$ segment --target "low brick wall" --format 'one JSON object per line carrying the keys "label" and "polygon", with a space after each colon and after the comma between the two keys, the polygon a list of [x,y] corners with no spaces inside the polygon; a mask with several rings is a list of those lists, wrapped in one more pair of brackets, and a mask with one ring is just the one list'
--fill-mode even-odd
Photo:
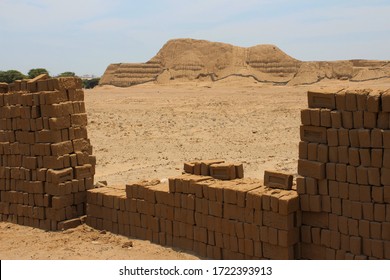
{"label": "low brick wall", "polygon": [[299,229],[300,225],[299,200],[295,190],[281,190],[264,187],[261,181],[252,179],[239,179],[228,181],[219,180],[206,176],[185,174],[178,177],[169,179],[169,184],[162,184],[158,182],[144,182],[129,184],[124,187],[112,188],[108,187],[95,189],[88,191],[88,197],[87,224],[95,228],[147,240],[157,244],[176,247],[191,251],[203,257],[215,259],[292,259],[299,258]]}

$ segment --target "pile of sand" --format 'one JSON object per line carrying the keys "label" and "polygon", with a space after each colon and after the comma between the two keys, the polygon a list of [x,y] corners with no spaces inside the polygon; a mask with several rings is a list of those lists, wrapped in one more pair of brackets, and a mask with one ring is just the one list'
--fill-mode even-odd
{"label": "pile of sand", "polygon": [[390,78],[390,63],[386,61],[351,60],[328,62],[324,61],[306,62],[300,61],[288,55],[274,45],[259,45],[247,48],[239,47],[223,43],[189,39],[169,40],[153,58],[145,63],[119,63],[109,65],[101,80],[99,85],[110,85],[125,87],[150,82],[161,84],[167,84],[179,81],[207,81],[216,82],[231,77],[240,77],[244,85],[250,79],[250,84],[254,80],[260,83],[268,83],[280,85],[301,85],[317,83],[323,79],[332,79],[356,81],[361,81]]}

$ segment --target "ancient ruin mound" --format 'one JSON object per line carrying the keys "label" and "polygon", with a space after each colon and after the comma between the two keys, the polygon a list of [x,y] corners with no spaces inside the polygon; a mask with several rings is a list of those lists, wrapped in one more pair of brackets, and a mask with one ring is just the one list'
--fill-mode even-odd
{"label": "ancient ruin mound", "polygon": [[202,40],[186,39],[169,40],[152,59],[145,63],[119,63],[109,65],[100,81],[100,85],[111,85],[123,87],[154,81],[161,83],[166,83],[173,80],[194,80],[207,78],[211,81],[218,81],[233,76],[252,78],[259,82],[278,84],[298,85],[303,84],[312,84],[324,79],[340,79],[354,81],[362,81],[386,78],[390,78],[390,61],[351,60],[328,62],[305,62],[292,58],[277,47],[272,45],[259,45],[248,48],[239,47],[227,44]]}

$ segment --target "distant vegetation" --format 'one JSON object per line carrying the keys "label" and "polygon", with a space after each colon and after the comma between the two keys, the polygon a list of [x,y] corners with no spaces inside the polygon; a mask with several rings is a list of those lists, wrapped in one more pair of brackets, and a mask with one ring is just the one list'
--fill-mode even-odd
{"label": "distant vegetation", "polygon": [[15,81],[16,80],[21,80],[26,78],[26,76],[20,72],[16,70],[8,70],[6,71],[0,71],[0,82],[11,83]]}
{"label": "distant vegetation", "polygon": [[28,72],[28,76],[31,80],[32,79],[42,74],[47,74],[49,77],[49,73],[46,69],[42,68],[34,68],[36,69],[32,69]]}
{"label": "distant vegetation", "polygon": [[94,78],[90,79],[83,79],[83,87],[87,89],[91,89],[98,85],[100,80],[100,78]]}
{"label": "distant vegetation", "polygon": [[[0,71],[0,82],[7,83],[13,83],[15,80],[32,79],[42,74],[47,74],[50,78],[49,72],[44,68],[35,68],[30,70],[29,70],[27,75],[25,75],[19,71],[15,70]],[[89,89],[93,88],[99,84],[100,78],[93,78],[89,79],[82,79],[83,85],[84,88]],[[68,71],[60,74],[55,77],[76,77],[76,76],[75,72]]]}
{"label": "distant vegetation", "polygon": [[64,72],[58,75],[57,77],[74,77],[76,76],[74,72],[71,72],[67,71],[69,72]]}

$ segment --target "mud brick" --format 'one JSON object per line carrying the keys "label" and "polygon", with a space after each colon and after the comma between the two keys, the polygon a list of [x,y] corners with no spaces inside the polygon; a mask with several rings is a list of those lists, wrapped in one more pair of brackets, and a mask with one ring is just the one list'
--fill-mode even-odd
{"label": "mud brick", "polygon": [[387,186],[389,186],[390,184],[390,169],[388,168],[381,168],[381,184]]}
{"label": "mud brick", "polygon": [[293,177],[292,175],[279,172],[265,171],[264,174],[264,185],[273,188],[277,188],[281,189],[290,190],[292,189]]}
{"label": "mud brick", "polygon": [[311,125],[311,109],[302,109],[301,112],[301,123],[304,125]]}
{"label": "mud brick", "polygon": [[347,91],[345,95],[345,110],[350,111],[356,111],[357,109],[357,96],[355,92],[351,92]]}
{"label": "mud brick", "polygon": [[349,184],[348,190],[349,188],[349,192],[348,196],[350,200],[355,201],[360,201],[360,185],[353,184]]}
{"label": "mud brick", "polygon": [[[298,193],[298,194],[302,194],[306,193],[306,191],[305,178],[300,176],[296,178],[296,189]],[[248,200],[248,198],[246,199]],[[248,203],[248,201],[246,202]]]}
{"label": "mud brick", "polygon": [[199,162],[195,162],[194,165],[194,174],[197,175],[201,175],[201,163]]}
{"label": "mud brick", "polygon": [[184,163],[184,172],[191,174],[194,174],[194,168],[195,164],[192,162],[188,162]]}
{"label": "mud brick", "polygon": [[268,227],[268,243],[269,243],[273,245],[278,245],[278,230],[274,228]]}
{"label": "mud brick", "polygon": [[380,110],[380,102],[381,96],[380,92],[376,91],[373,91],[368,94],[367,99],[366,107],[367,111],[372,112],[379,112]]}
{"label": "mud brick", "polygon": [[356,167],[349,165],[347,165],[347,182],[355,184],[357,183],[357,174]]}
{"label": "mud brick", "polygon": [[383,149],[385,150],[380,149],[379,151],[383,151],[383,167],[390,168],[390,149]]}
{"label": "mud brick", "polygon": [[360,166],[360,156],[359,149],[357,148],[349,148],[348,152],[349,164],[352,166],[356,167]]}
{"label": "mud brick", "polygon": [[384,202],[389,203],[390,203],[390,186],[385,186],[383,187],[383,191],[384,195],[383,196]]}
{"label": "mud brick", "polygon": [[349,162],[349,151],[348,147],[344,146],[338,146],[337,148],[338,154],[337,158],[339,163],[348,164]]}
{"label": "mud brick", "polygon": [[353,119],[353,113],[348,111],[343,111],[341,112],[342,118],[342,127],[347,129],[351,129],[354,128]]}
{"label": "mud brick", "polygon": [[367,186],[361,185],[359,187],[359,200],[362,202],[370,202],[372,201],[371,194],[371,186]]}
{"label": "mud brick", "polygon": [[382,237],[382,223],[374,222],[370,222],[370,238],[375,239],[381,239]]}
{"label": "mud brick", "polygon": [[[381,168],[383,165],[383,149],[371,149],[371,166],[374,167]],[[389,167],[390,167],[390,153],[389,151],[388,158],[388,163],[385,164]]]}
{"label": "mud brick", "polygon": [[73,102],[74,113],[76,114],[79,113],[85,113],[86,111],[85,107],[85,103],[82,101],[77,101]]}
{"label": "mud brick", "polygon": [[362,252],[362,241],[361,237],[353,236],[351,236],[350,239],[350,249],[352,253],[356,255],[360,255]]}
{"label": "mud brick", "polygon": [[235,166],[232,164],[224,163],[220,163],[222,164],[214,164],[210,166],[210,175],[215,178],[217,179],[226,180],[231,180],[236,178]]}
{"label": "mud brick", "polygon": [[348,233],[348,218],[343,216],[339,216],[338,219],[338,228],[340,233],[345,234],[347,235]]}
{"label": "mud brick", "polygon": [[75,127],[82,126],[87,126],[88,121],[87,120],[87,114],[85,113],[80,113],[78,114],[72,114],[71,117],[71,125]]}
{"label": "mud brick", "polygon": [[385,222],[386,218],[386,205],[384,204],[379,204],[375,203],[374,206],[374,220],[380,222]]}
{"label": "mud brick", "polygon": [[69,115],[66,116],[53,118],[49,118],[49,126],[51,130],[59,130],[63,129],[68,128],[71,126],[71,122],[70,117]]}
{"label": "mud brick", "polygon": [[94,172],[93,168],[91,164],[86,164],[82,166],[78,166],[74,167],[74,173],[75,179],[84,179],[93,176]]}
{"label": "mud brick", "polygon": [[336,178],[336,164],[334,163],[329,162],[327,163],[326,164],[326,178],[329,180],[335,180]]}
{"label": "mud brick", "polygon": [[35,139],[37,143],[54,143],[61,142],[62,140],[60,131],[43,130],[41,131],[36,131],[35,134]]}
{"label": "mud brick", "polygon": [[331,198],[331,207],[332,213],[339,215],[343,214],[342,213],[342,200],[339,198]]}
{"label": "mud brick", "polygon": [[353,147],[359,147],[360,145],[359,141],[359,137],[358,130],[356,129],[351,129],[350,131],[349,129],[349,134],[350,146]]}
{"label": "mud brick", "polygon": [[357,183],[361,185],[367,185],[368,183],[368,168],[361,166],[360,166],[356,168],[357,176]]}
{"label": "mud brick", "polygon": [[53,196],[52,199],[52,208],[55,209],[59,209],[64,208],[73,204],[73,196],[71,195],[66,195],[62,196]]}
{"label": "mud brick", "polygon": [[325,168],[325,164],[323,163],[313,161],[303,160],[302,159],[298,161],[298,173],[303,176],[306,176],[318,179],[324,179],[325,177],[326,172]]}
{"label": "mud brick", "polygon": [[279,211],[278,209],[279,214],[283,215],[287,215],[294,212],[298,211],[299,207],[299,198],[296,194],[292,194],[290,195],[285,195],[281,197],[280,196],[279,203]]}
{"label": "mud brick", "polygon": [[348,221],[348,234],[353,236],[359,236],[359,226],[358,222],[359,222],[358,220],[349,218]]}
{"label": "mud brick", "polygon": [[41,111],[42,117],[60,117],[69,115],[73,114],[73,107],[72,102],[64,102],[59,104],[45,105],[41,105]]}
{"label": "mud brick", "polygon": [[300,207],[302,211],[310,211],[309,199],[309,195],[305,194],[301,194],[303,195],[300,195]]}
{"label": "mud brick", "polygon": [[359,220],[359,236],[360,236],[364,238],[370,238],[370,222],[365,220]]}
{"label": "mud brick", "polygon": [[[74,152],[81,151],[81,152],[85,151],[89,152],[91,147],[89,141],[85,139],[74,139],[76,140],[72,140],[73,146],[73,148]],[[59,142],[61,142],[60,140]]]}
{"label": "mud brick", "polygon": [[354,111],[353,114],[353,124],[354,128],[359,129],[363,128],[364,126],[364,115],[363,111]]}
{"label": "mud brick", "polygon": [[318,144],[316,143],[309,143],[307,146],[307,158],[308,160],[312,160],[316,161],[317,159],[317,150]]}
{"label": "mud brick", "polygon": [[210,165],[215,164],[224,163],[224,161],[222,160],[205,160],[207,161],[202,161],[200,164],[201,171],[201,175],[205,176],[209,176],[210,174],[210,169],[209,171]]}
{"label": "mud brick", "polygon": [[323,144],[319,144],[317,148],[317,158],[313,160],[316,160],[323,163],[327,163],[329,160],[329,150],[327,145]]}
{"label": "mud brick", "polygon": [[56,144],[51,144],[51,147],[52,155],[56,156],[60,156],[73,153],[73,145],[71,141],[64,141],[66,142],[54,143]]}
{"label": "mud brick", "polygon": [[374,204],[372,203],[362,203],[362,207],[363,219],[366,220],[370,221],[374,221]]}
{"label": "mud brick", "polygon": [[375,202],[380,203],[384,203],[384,187],[380,186],[372,186],[372,192],[371,190],[372,200]]}
{"label": "mud brick", "polygon": [[390,130],[384,130],[382,131],[383,141],[383,147],[386,148],[390,148]]}
{"label": "mud brick", "polygon": [[62,183],[73,179],[73,168],[64,168],[66,169],[58,170],[48,169],[47,174],[47,181],[53,183]]}
{"label": "mud brick", "polygon": [[300,131],[300,136],[302,141],[327,144],[327,130],[325,127],[305,126],[301,126]]}
{"label": "mud brick", "polygon": [[351,211],[351,216],[353,219],[357,219],[359,220],[361,219],[363,215],[362,208],[362,204],[359,202],[355,201],[351,201],[350,203]]}
{"label": "mud brick", "polygon": [[371,165],[371,150],[369,149],[359,149],[360,160],[361,162],[361,166],[366,167],[372,166]]}
{"label": "mud brick", "polygon": [[371,131],[368,129],[360,129],[358,130],[359,144],[361,148],[370,148],[371,146]]}
{"label": "mud brick", "polygon": [[380,239],[389,241],[390,239],[390,224],[389,222],[385,222],[380,224],[382,226],[381,233],[381,237],[376,239]]}
{"label": "mud brick", "polygon": [[327,128],[327,138],[328,146],[337,146],[339,145],[338,140],[338,129],[333,128],[329,128],[328,130]]}
{"label": "mud brick", "polygon": [[302,159],[307,159],[308,157],[308,142],[300,141],[299,144],[299,158]]}
{"label": "mud brick", "polygon": [[329,162],[333,163],[337,163],[338,161],[338,147],[330,147],[328,148],[329,156]]}
{"label": "mud brick", "polygon": [[308,100],[309,108],[321,108],[336,109],[336,102],[335,95],[332,93],[324,93],[320,92],[308,91]]}
{"label": "mud brick", "polygon": [[337,128],[341,128],[342,126],[342,116],[341,112],[337,111],[331,111],[331,118],[332,126],[330,127]]}
{"label": "mud brick", "polygon": [[331,115],[331,111],[328,109],[321,109],[320,118],[321,116],[321,123],[320,125],[324,127],[331,127],[332,125]]}
{"label": "mud brick", "polygon": [[346,182],[347,178],[347,165],[345,164],[336,164],[336,180],[340,182]]}
{"label": "mud brick", "polygon": [[368,168],[368,183],[373,186],[379,186],[381,185],[380,178],[380,170],[379,168],[375,168],[372,167]]}
{"label": "mud brick", "polygon": [[240,179],[244,178],[244,169],[243,164],[235,164],[235,166],[236,178]]}
{"label": "mud brick", "polygon": [[321,204],[322,200],[320,195],[309,195],[309,205],[310,211],[315,212],[321,212],[322,210],[322,206]]}
{"label": "mud brick", "polygon": [[371,242],[371,246],[372,256],[377,258],[379,259],[383,259],[384,255],[384,242],[381,240],[376,240],[372,239]]}
{"label": "mud brick", "polygon": [[63,156],[43,156],[43,163],[42,167],[46,168],[59,169],[63,169],[64,167],[63,160]]}
{"label": "mud brick", "polygon": [[389,123],[390,118],[389,117],[389,113],[383,112],[379,112],[378,114],[377,123],[377,127],[381,129],[389,129]]}
{"label": "mud brick", "polygon": [[386,92],[382,93],[381,99],[381,103],[383,112],[390,112],[390,92],[388,89]]}
{"label": "mud brick", "polygon": [[329,196],[332,197],[339,197],[339,182],[335,181],[329,181],[328,186],[329,192]]}
{"label": "mud brick", "polygon": [[285,215],[281,215],[277,213],[266,211],[264,212],[263,213],[263,224],[266,226],[275,228],[279,229],[288,230],[292,229],[294,226],[294,214],[290,214],[286,216]]}
{"label": "mud brick", "polygon": [[321,124],[320,113],[320,109],[311,109],[310,112],[310,117],[311,125],[316,126],[320,126]]}
{"label": "mud brick", "polygon": [[377,113],[370,112],[364,111],[364,128],[367,128],[372,129],[377,127]]}
{"label": "mud brick", "polygon": [[330,213],[331,211],[331,200],[330,196],[324,195],[322,196],[321,197],[321,207],[323,212],[327,212]]}
{"label": "mud brick", "polygon": [[374,128],[374,129],[371,130],[371,147],[374,148],[382,148],[383,146],[383,130]]}
{"label": "mud brick", "polygon": [[301,231],[301,241],[305,243],[312,243],[311,227],[306,225],[302,225],[300,229]]}

